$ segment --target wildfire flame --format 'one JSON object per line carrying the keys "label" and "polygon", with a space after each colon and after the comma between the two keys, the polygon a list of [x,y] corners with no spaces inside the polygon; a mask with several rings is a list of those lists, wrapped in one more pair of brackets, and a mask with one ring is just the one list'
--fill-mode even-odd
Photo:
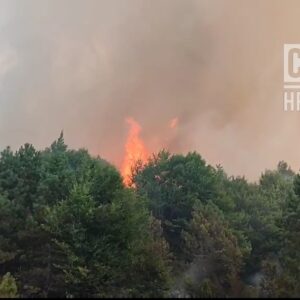
{"label": "wildfire flame", "polygon": [[132,118],[127,118],[126,121],[130,127],[125,146],[125,156],[121,168],[121,173],[123,177],[123,181],[126,186],[129,186],[131,182],[131,177],[132,169],[137,161],[142,161],[140,162],[145,163],[149,157],[149,153],[143,141],[140,136],[141,131],[142,129],[140,125]]}

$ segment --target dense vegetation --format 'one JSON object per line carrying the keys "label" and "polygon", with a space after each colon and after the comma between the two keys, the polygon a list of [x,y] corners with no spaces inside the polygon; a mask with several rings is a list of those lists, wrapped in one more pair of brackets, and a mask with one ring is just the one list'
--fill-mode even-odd
{"label": "dense vegetation", "polygon": [[9,147],[1,152],[0,163],[0,297],[213,297],[300,297],[300,176],[293,173],[286,163],[280,161],[277,170],[264,172],[258,183],[249,183],[243,178],[228,177],[222,168],[207,165],[199,154],[175,155],[163,151],[151,157],[146,165],[137,164],[132,173],[132,188],[125,187],[117,170],[103,159],[91,157],[86,150],[68,150],[62,135],[51,146],[43,151],[37,151],[32,145],[26,144],[14,153]]}

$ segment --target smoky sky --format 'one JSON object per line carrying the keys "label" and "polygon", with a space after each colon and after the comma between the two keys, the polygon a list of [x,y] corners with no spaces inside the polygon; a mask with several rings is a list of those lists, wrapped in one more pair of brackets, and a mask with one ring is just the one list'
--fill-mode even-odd
{"label": "smoky sky", "polygon": [[[15,148],[28,141],[40,148],[48,146],[64,130],[66,143],[73,148],[88,148],[93,155],[99,155],[119,166],[122,160],[128,127],[125,122],[126,117],[132,117],[140,123],[143,129],[142,136],[151,152],[162,148],[181,153],[196,150],[212,165],[221,164],[229,174],[244,175],[253,181],[267,168],[274,168],[279,160],[285,160],[296,170],[300,168],[299,138],[300,112],[283,112],[283,43],[300,43],[300,19],[298,15],[300,5],[298,1],[254,0],[194,0],[67,0],[0,0],[0,148],[10,145]],[[174,117],[178,117],[178,127],[173,130],[167,125]]]}

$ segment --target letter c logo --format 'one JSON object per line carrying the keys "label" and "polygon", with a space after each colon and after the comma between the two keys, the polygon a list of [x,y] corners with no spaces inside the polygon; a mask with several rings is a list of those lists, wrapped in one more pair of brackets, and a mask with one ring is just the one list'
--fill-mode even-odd
{"label": "letter c logo", "polygon": [[300,77],[300,49],[298,48],[291,48],[288,55],[288,71],[290,76],[294,78],[296,78]]}

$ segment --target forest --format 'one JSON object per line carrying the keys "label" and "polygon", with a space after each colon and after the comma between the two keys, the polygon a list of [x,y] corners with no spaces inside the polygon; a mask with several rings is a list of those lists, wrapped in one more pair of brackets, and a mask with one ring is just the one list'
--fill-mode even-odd
{"label": "forest", "polygon": [[115,167],[99,157],[92,157],[85,149],[73,150],[68,148],[62,135],[42,152],[29,143],[14,151],[8,147],[1,152],[0,159],[0,297],[19,298],[59,298],[154,297],[204,297],[300,297],[300,177],[283,161],[278,163],[277,169],[264,171],[257,182],[249,182],[243,177],[228,176],[221,166],[210,166],[196,151],[185,155],[169,153],[166,149],[152,155],[145,164],[137,162],[132,170],[129,186],[124,185],[121,175]]}

